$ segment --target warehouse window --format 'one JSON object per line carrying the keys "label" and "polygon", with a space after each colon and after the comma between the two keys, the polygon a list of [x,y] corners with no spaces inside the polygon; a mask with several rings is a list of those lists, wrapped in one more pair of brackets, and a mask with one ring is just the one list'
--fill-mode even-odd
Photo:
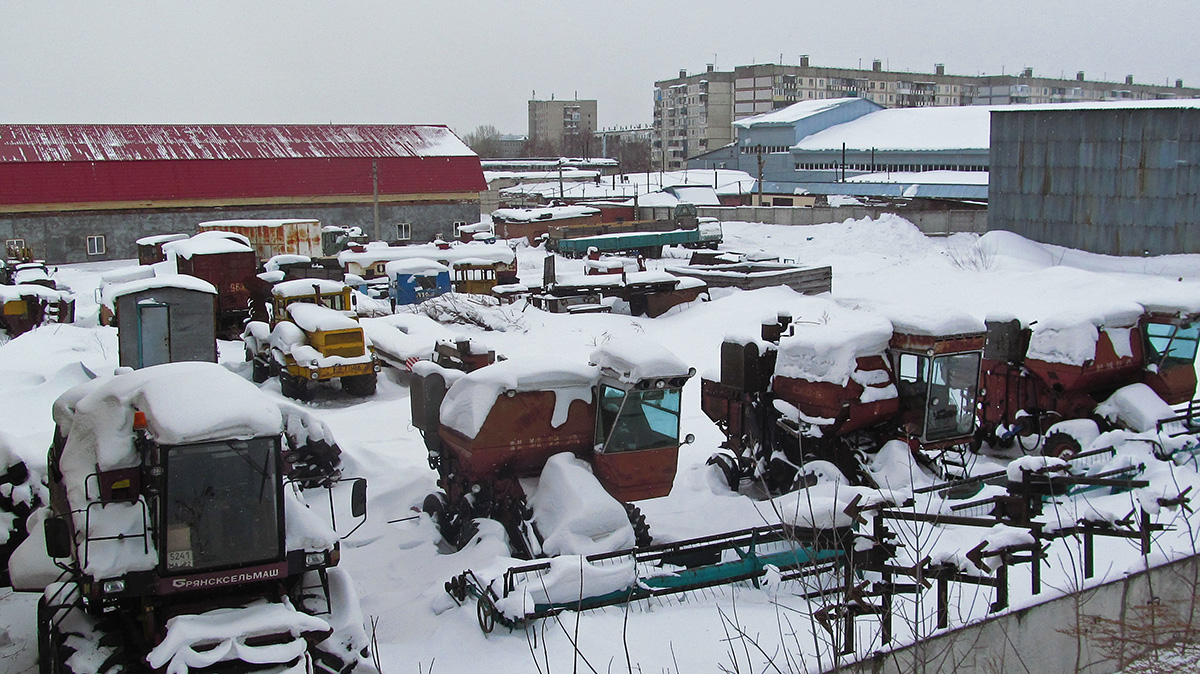
{"label": "warehouse window", "polygon": [[461,227],[465,226],[467,223],[463,221],[455,221],[453,224],[453,234],[455,238],[459,238],[461,235]]}
{"label": "warehouse window", "polygon": [[102,235],[89,235],[87,238],[87,255],[103,255],[105,252],[105,237]]}
{"label": "warehouse window", "polygon": [[403,222],[397,224],[397,240],[411,240],[411,223]]}

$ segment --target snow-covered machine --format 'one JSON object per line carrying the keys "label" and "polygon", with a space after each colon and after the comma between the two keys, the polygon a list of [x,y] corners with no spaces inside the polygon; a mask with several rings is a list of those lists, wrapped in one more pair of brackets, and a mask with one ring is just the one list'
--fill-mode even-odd
{"label": "snow-covered machine", "polygon": [[1119,389],[1134,383],[1146,383],[1167,405],[1190,402],[1196,391],[1195,357],[1200,336],[1200,316],[1194,308],[1125,304],[1115,305],[1102,312],[1078,312],[1025,326],[1018,321],[988,321],[981,386],[979,442],[1011,447],[1014,441],[1030,452],[1041,446],[1043,454],[1058,456],[1080,452],[1079,440],[1071,434],[1055,432],[1054,425],[1060,421],[1094,417],[1097,404]]}
{"label": "snow-covered machine", "polygon": [[702,380],[702,409],[726,435],[725,451],[709,459],[721,468],[735,490],[743,479],[762,480],[772,493],[793,489],[802,463],[816,459],[830,460],[844,473],[869,483],[860,469],[857,452],[878,450],[888,439],[903,439],[919,456],[967,443],[975,436],[975,408],[984,338],[983,325],[963,315],[934,320],[910,316],[888,319],[874,312],[845,309],[824,298],[809,298],[804,316],[779,315],[777,322],[763,325],[761,338],[728,337],[722,346],[720,380]]}
{"label": "snow-covered machine", "polygon": [[[570,522],[585,518],[597,526],[616,512],[624,533],[614,537],[610,531],[589,530],[584,537],[611,550],[650,542],[643,516],[628,501],[664,496],[671,491],[678,461],[681,387],[695,373],[662,347],[643,339],[611,340],[591,354],[590,364],[519,358],[498,362],[465,375],[425,363],[417,364],[412,389],[413,423],[423,434],[442,491],[429,496],[424,504],[446,539],[462,546],[475,534],[476,518],[491,518],[503,523],[515,552],[526,557],[562,551],[600,552],[589,543],[583,551],[564,540],[578,533]],[[578,511],[590,509],[586,517],[574,518]]]}
{"label": "snow-covered machine", "polygon": [[189,238],[158,243],[167,260],[174,260],[177,273],[193,276],[211,283],[217,290],[217,335],[224,339],[236,339],[249,316],[250,291],[248,287],[258,270],[259,260],[247,237],[235,233],[212,230],[199,233]]}
{"label": "snow-covered machine", "polygon": [[[362,617],[350,580],[338,566],[339,535],[306,504],[303,490],[284,474],[290,458],[284,431],[312,422],[298,409],[283,408],[242,378],[213,363],[171,363],[93,380],[67,391],[54,405],[56,432],[48,456],[49,508],[34,513],[29,540],[12,558],[14,586],[22,590],[45,589],[37,611],[42,672],[217,671],[349,671],[367,651]],[[355,518],[365,517],[365,480],[355,479],[342,486]],[[54,567],[25,548],[43,543]]]}
{"label": "snow-covered machine", "polygon": [[314,394],[312,383],[339,378],[345,391],[354,396],[369,396],[375,393],[380,364],[356,317],[352,290],[342,282],[319,279],[297,279],[276,284],[272,289],[271,323],[250,320],[242,336],[248,360],[253,361],[253,380],[259,384],[277,373],[284,396],[308,401]]}

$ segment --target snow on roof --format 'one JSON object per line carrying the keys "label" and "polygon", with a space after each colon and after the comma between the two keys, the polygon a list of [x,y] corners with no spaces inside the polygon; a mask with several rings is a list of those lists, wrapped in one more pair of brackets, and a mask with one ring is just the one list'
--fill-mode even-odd
{"label": "snow on roof", "polygon": [[1136,325],[1145,308],[1139,304],[1127,301],[1110,301],[1084,305],[1076,305],[1070,309],[1042,319],[1034,323],[1026,358],[1053,363],[1059,363],[1082,366],[1086,361],[1095,359],[1099,328],[1104,328],[1109,335],[1117,355],[1127,357],[1133,355],[1130,341],[1133,337],[1131,327]]}
{"label": "snow on roof", "polygon": [[443,424],[469,438],[474,438],[480,431],[498,397],[506,392],[552,391],[556,392],[556,402],[551,425],[556,427],[566,422],[570,403],[577,399],[591,402],[592,388],[598,380],[599,372],[597,367],[563,359],[548,354],[543,357],[519,357],[495,363],[469,373],[454,383],[446,393],[440,409],[441,420]]}
{"label": "snow on roof", "polygon": [[277,297],[286,298],[310,295],[314,295],[318,292],[323,295],[341,293],[346,287],[343,282],[326,279],[307,278],[281,282],[272,287],[272,294]]}
{"label": "snow on roof", "polygon": [[998,106],[990,109],[995,112],[1059,111],[1088,110],[1152,109],[1193,109],[1200,108],[1200,99],[1169,99],[1165,100],[1149,100],[1105,101],[1066,103]]}
{"label": "snow on roof", "polygon": [[844,308],[825,298],[804,297],[803,313],[792,318],[792,336],[781,338],[775,371],[776,375],[816,382],[829,382],[842,386],[847,384],[856,367],[856,360],[861,357],[884,354],[894,331],[892,325],[885,317],[875,313]]}
{"label": "snow on roof", "polygon": [[685,376],[689,376],[689,369],[687,365],[667,349],[655,342],[642,337],[630,336],[610,339],[590,354],[589,360],[604,373],[614,375],[621,381],[627,383],[635,383],[642,380]]}
{"label": "snow on roof", "polygon": [[299,326],[307,332],[353,329],[359,328],[357,321],[342,312],[326,307],[304,302],[297,302],[288,305],[287,310],[290,317]]}
{"label": "snow on roof", "polygon": [[454,333],[435,320],[424,315],[403,313],[376,318],[363,319],[360,324],[374,346],[377,353],[393,364],[404,363],[412,358],[429,360],[438,341],[454,338]]}
{"label": "snow on roof", "polygon": [[233,233],[214,230],[204,231],[186,239],[171,241],[163,244],[162,248],[165,254],[190,259],[192,256],[241,252],[254,252],[245,236]]}
{"label": "snow on roof", "polygon": [[172,241],[176,241],[188,238],[188,234],[177,233],[173,234],[166,234],[143,237],[136,240],[136,245],[140,246],[147,245],[156,245]]}
{"label": "snow on roof", "polygon": [[844,182],[859,183],[892,183],[915,184],[956,184],[989,185],[989,171],[964,171],[936,170],[934,171],[908,172],[884,172],[870,173],[847,177]]}
{"label": "snow on roof", "polygon": [[200,223],[198,227],[203,230],[206,229],[220,229],[224,227],[259,227],[276,228],[291,224],[318,223],[317,219],[238,219],[209,221]]}
{"label": "snow on roof", "polygon": [[949,150],[962,149],[987,151],[990,146],[990,113],[996,107],[980,106],[941,106],[917,108],[892,108],[879,110],[845,123],[836,125],[801,139],[792,149],[804,151],[840,151],[845,143],[846,149],[887,151],[904,150]]}
{"label": "snow on roof", "polygon": [[863,100],[858,98],[837,98],[833,99],[814,100],[799,102],[781,109],[755,116],[741,119],[733,122],[734,127],[747,128],[757,126],[780,125],[787,125],[853,101]]}
{"label": "snow on roof", "polygon": [[599,209],[583,206],[556,206],[554,207],[516,209],[506,208],[494,210],[491,215],[494,221],[501,222],[527,222],[585,217],[601,213]]}
{"label": "snow on roof", "polygon": [[973,316],[949,307],[937,307],[897,303],[868,303],[863,306],[887,318],[892,324],[895,333],[940,337],[972,333],[982,333],[987,329],[982,321]]}
{"label": "snow on roof", "polygon": [[311,263],[311,257],[297,254],[281,254],[271,257],[264,265],[265,271],[277,271],[282,265],[305,264]]}
{"label": "snow on roof", "polygon": [[101,300],[102,304],[112,307],[117,299],[123,296],[157,288],[173,288],[196,291],[213,295],[217,295],[217,289],[211,283],[189,275],[181,274],[166,274],[103,286]]}
{"label": "snow on roof", "polygon": [[665,188],[665,190],[675,195],[681,203],[688,203],[700,206],[717,206],[721,205],[716,191],[713,187],[707,186],[683,185],[676,185]]}
{"label": "snow on roof", "polygon": [[7,285],[0,284],[0,303],[32,297],[49,301],[55,301],[69,297],[69,292],[56,290],[38,284],[29,284]]}
{"label": "snow on roof", "polygon": [[55,125],[10,125],[0,125],[0,162],[122,161],[319,158],[470,157],[476,156],[448,127],[437,125]]}
{"label": "snow on roof", "polygon": [[434,244],[423,244],[419,245],[370,247],[361,252],[343,251],[338,256],[338,263],[344,267],[351,262],[367,267],[377,263],[401,259],[420,258],[437,261],[446,264],[465,258],[487,259],[489,263],[500,263],[511,264],[515,259],[515,253],[508,246],[501,243],[489,244],[477,242],[463,244],[452,244],[449,248],[443,249]]}
{"label": "snow on roof", "polygon": [[389,278],[399,274],[408,275],[430,276],[450,271],[447,266],[434,261],[420,258],[389,261],[385,266],[385,273]]}

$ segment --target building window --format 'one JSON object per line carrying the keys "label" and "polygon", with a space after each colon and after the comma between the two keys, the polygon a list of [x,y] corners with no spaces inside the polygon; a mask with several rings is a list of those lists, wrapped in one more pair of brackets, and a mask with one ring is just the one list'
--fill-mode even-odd
{"label": "building window", "polygon": [[105,254],[105,237],[102,235],[89,235],[86,240],[87,248],[87,255],[101,255]]}
{"label": "building window", "polygon": [[411,223],[406,222],[397,223],[397,240],[411,240]]}
{"label": "building window", "polygon": [[453,233],[455,238],[459,238],[461,234],[461,228],[465,226],[467,223],[463,221],[455,221],[453,224]]}

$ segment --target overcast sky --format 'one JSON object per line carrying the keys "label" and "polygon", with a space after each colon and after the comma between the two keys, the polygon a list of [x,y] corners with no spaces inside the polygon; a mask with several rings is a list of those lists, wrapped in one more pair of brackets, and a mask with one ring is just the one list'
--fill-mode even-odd
{"label": "overcast sky", "polygon": [[858,0],[854,2],[731,2],[716,0],[613,2],[502,2],[245,0],[48,2],[0,0],[0,123],[444,123],[462,133],[487,123],[506,133],[525,133],[529,98],[597,98],[600,126],[644,124],[651,120],[653,81],[702,70],[711,62],[721,70],[752,63],[797,63],[800,54],[809,54],[813,65],[868,68],[876,57],[893,70],[931,71],[934,63],[945,63],[948,74],[1012,73],[1028,66],[1040,75],[1072,77],[1080,69],[1091,79],[1122,80],[1129,73],[1140,83],[1200,85],[1197,38],[1200,34],[1200,4],[1193,0],[1154,2],[1055,0],[988,2],[965,0]]}

